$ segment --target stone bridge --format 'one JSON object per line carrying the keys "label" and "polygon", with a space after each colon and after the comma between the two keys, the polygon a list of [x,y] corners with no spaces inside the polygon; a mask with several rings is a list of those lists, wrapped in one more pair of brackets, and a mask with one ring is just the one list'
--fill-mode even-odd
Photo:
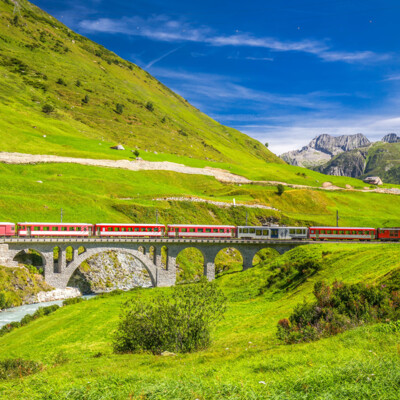
{"label": "stone bridge", "polygon": [[[123,238],[113,239],[98,238],[42,239],[30,239],[14,238],[0,240],[0,265],[18,266],[15,257],[22,252],[32,249],[38,252],[42,257],[45,281],[55,288],[65,288],[75,270],[88,258],[106,251],[112,251],[128,253],[137,259],[149,273],[153,286],[173,286],[176,281],[176,259],[180,252],[188,248],[196,248],[202,253],[204,261],[204,274],[209,281],[215,279],[215,258],[221,250],[229,248],[236,249],[241,254],[243,261],[243,271],[252,267],[255,255],[262,249],[273,248],[281,255],[292,248],[311,243],[307,241],[268,240],[210,239],[170,239],[166,238],[142,239]],[[66,247],[73,247],[73,256],[71,261],[66,260]],[[58,250],[58,260],[54,260],[54,250],[57,246]],[[165,259],[162,263],[162,248],[164,248]]]}

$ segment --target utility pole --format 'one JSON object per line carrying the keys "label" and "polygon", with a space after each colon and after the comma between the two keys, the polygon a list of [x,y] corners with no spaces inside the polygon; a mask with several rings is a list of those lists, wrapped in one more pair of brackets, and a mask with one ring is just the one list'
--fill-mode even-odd
{"label": "utility pole", "polygon": [[156,224],[158,224],[158,209],[156,209]]}
{"label": "utility pole", "polygon": [[60,215],[61,219],[61,224],[63,220],[63,210],[61,207],[61,211]]}
{"label": "utility pole", "polygon": [[336,227],[339,227],[339,218],[340,220],[339,216],[339,212],[337,209],[336,214]]}

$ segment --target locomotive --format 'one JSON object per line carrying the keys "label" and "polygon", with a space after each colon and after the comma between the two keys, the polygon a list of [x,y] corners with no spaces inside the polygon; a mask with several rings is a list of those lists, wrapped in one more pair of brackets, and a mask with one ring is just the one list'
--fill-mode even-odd
{"label": "locomotive", "polygon": [[158,224],[127,224],[105,223],[94,224],[84,223],[46,223],[32,222],[18,223],[0,222],[0,237],[43,238],[81,237],[136,238],[164,238],[200,238],[274,240],[312,240],[317,241],[334,240],[347,241],[345,240],[368,241],[376,240],[387,241],[400,241],[400,228],[375,228],[353,227],[297,227],[275,226],[244,226],[224,225]]}

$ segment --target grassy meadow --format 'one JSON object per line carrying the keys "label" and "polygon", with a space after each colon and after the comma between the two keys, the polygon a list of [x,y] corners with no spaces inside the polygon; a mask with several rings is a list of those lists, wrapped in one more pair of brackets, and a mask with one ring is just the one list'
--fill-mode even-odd
{"label": "grassy meadow", "polygon": [[[320,244],[300,247],[251,270],[221,277],[216,281],[228,298],[228,308],[225,319],[219,323],[213,336],[214,340],[210,348],[196,353],[166,357],[143,354],[114,355],[111,348],[112,333],[116,325],[121,304],[133,295],[149,299],[162,293],[167,294],[171,289],[141,289],[118,296],[101,298],[66,307],[14,331],[0,338],[1,359],[20,357],[44,363],[43,371],[31,376],[0,382],[0,397],[7,399],[234,399],[398,399],[400,358],[398,334],[382,332],[381,325],[367,325],[317,342],[292,345],[281,344],[275,337],[277,320],[289,316],[294,306],[305,299],[311,299],[314,281],[325,280],[331,284],[335,279],[350,283],[362,282],[373,283],[385,282],[388,273],[400,267],[400,244]],[[260,291],[275,266],[306,260],[317,260],[322,266],[321,270],[303,282],[296,283],[284,290],[272,287],[260,295]]]}

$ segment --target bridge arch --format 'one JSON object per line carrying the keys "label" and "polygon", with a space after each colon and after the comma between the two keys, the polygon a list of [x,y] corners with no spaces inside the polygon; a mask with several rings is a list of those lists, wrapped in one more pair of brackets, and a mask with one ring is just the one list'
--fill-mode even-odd
{"label": "bridge arch", "polygon": [[194,246],[189,246],[180,250],[176,256],[176,283],[188,283],[198,281],[205,273],[205,265],[206,259],[205,255],[202,250]]}
{"label": "bridge arch", "polygon": [[155,264],[151,262],[151,260],[140,251],[132,249],[124,248],[120,248],[109,247],[105,248],[100,248],[86,249],[86,251],[77,256],[67,267],[62,275],[62,279],[65,287],[66,287],[70,279],[73,274],[82,263],[91,257],[104,252],[112,251],[121,253],[125,253],[131,255],[140,262],[147,271],[150,277],[153,287],[157,286],[157,273]]}
{"label": "bridge arch", "polygon": [[253,258],[252,262],[252,266],[255,266],[264,261],[271,261],[277,257],[281,255],[281,254],[276,248],[272,247],[266,247],[257,251]]}
{"label": "bridge arch", "polygon": [[[13,261],[23,264],[30,264],[36,267],[42,267],[44,268],[46,264],[46,257],[39,251],[33,248],[30,248],[26,249],[22,249],[16,253],[13,257]],[[32,262],[27,263],[22,261],[27,261],[28,258]],[[38,255],[40,258],[40,260],[38,260]]]}
{"label": "bridge arch", "polygon": [[[241,271],[245,269],[245,256],[240,249],[233,245],[231,246],[227,245],[226,247],[219,249],[215,256],[214,260],[215,270],[215,275],[220,276],[228,272],[237,272]],[[228,257],[232,260],[228,263],[225,261]]]}

